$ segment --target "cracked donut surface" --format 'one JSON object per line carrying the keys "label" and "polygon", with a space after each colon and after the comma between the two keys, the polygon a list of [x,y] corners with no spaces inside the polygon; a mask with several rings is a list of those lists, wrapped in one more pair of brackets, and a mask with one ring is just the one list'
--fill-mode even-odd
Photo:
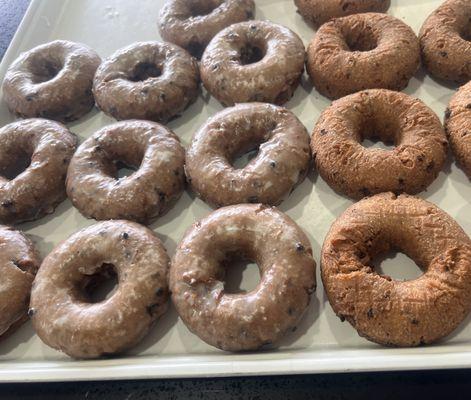
{"label": "cracked donut surface", "polygon": [[[360,201],[349,208],[333,224],[324,242],[321,257],[322,280],[331,306],[339,317],[346,320],[358,331],[359,335],[377,343],[390,346],[415,346],[433,343],[452,333],[465,318],[471,309],[471,240],[454,219],[432,203],[407,195],[397,196],[391,193],[384,193]],[[401,251],[411,258],[423,271],[423,275],[414,280],[400,281],[375,272],[372,262],[379,256],[392,250]]]}

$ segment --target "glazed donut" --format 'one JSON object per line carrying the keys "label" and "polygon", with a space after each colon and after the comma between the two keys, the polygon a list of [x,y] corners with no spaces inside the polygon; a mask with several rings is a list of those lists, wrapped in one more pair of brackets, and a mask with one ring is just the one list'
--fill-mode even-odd
{"label": "glazed donut", "polygon": [[386,12],[390,6],[391,0],[293,0],[298,9],[298,12],[307,20],[317,26],[319,26],[333,18],[342,17],[354,14],[370,12]]}
{"label": "glazed donut", "polygon": [[92,92],[92,83],[95,72],[101,61],[97,53],[89,47],[82,44],[61,40],[57,40],[52,42],[38,46],[29,51],[22,54],[10,67],[7,71],[3,83],[3,94],[10,111],[23,118],[39,117],[56,120],[62,122],[68,122],[78,119],[90,111],[95,103]]}
{"label": "glazed donut", "polygon": [[[116,123],[101,129],[80,146],[70,162],[67,177],[67,193],[74,206],[86,217],[102,220],[111,219],[127,219],[142,222],[148,222],[153,218],[165,212],[180,196],[184,188],[185,178],[184,170],[185,152],[177,136],[162,125],[147,121],[130,120]],[[120,165],[137,168],[132,175],[122,178],[116,176]]]}
{"label": "glazed donut", "polygon": [[[255,350],[264,345],[275,343],[288,332],[294,329],[308,306],[311,294],[315,289],[315,263],[309,241],[300,228],[288,217],[276,209],[260,205],[249,205],[245,204],[222,208],[214,212],[201,221],[194,224],[187,232],[179,245],[171,265],[170,284],[173,302],[180,316],[189,329],[210,345],[229,351]],[[241,257],[258,262],[261,278],[257,288],[246,294],[226,294],[224,288],[225,267],[235,257]]]}
{"label": "glazed donut", "polygon": [[394,90],[403,90],[420,65],[420,51],[418,39],[412,29],[403,22],[389,15],[373,13],[366,13],[353,15],[336,19],[321,26],[308,48],[307,55],[307,70],[316,89],[323,95],[333,100],[361,90],[373,88],[382,88]]}
{"label": "glazed donut", "polygon": [[[309,168],[310,158],[309,136],[305,128],[293,113],[286,109],[274,105],[259,103],[246,103],[225,109],[214,116],[195,134],[188,149],[185,168],[188,180],[194,192],[206,202],[217,207],[242,203],[260,203],[272,205],[278,205],[286,195],[292,192],[297,185],[303,181]],[[236,169],[231,162],[239,155],[258,148],[258,154],[243,169]]]}
{"label": "glazed donut", "polygon": [[235,24],[223,30],[213,38],[203,54],[200,67],[202,81],[209,92],[225,106],[248,102],[267,102],[281,105],[291,98],[300,81],[304,69],[305,55],[304,45],[298,35],[286,27],[266,21],[250,21]]}
{"label": "glazed donut", "polygon": [[448,106],[445,116],[445,127],[451,148],[457,160],[469,178],[471,179],[471,83],[468,83],[459,89],[452,98]]}
{"label": "glazed donut", "polygon": [[[463,320],[471,309],[471,239],[451,217],[434,205],[426,201],[406,195],[396,196],[391,193],[384,193],[355,203],[334,223],[324,242],[321,258],[323,283],[330,303],[335,312],[342,320],[346,319],[361,335],[371,341],[390,346],[414,346],[432,343],[450,334]],[[375,272],[372,260],[397,248],[411,258],[425,272],[420,278],[401,282]]]}
{"label": "glazed donut", "polygon": [[159,30],[163,39],[176,44],[190,52],[193,56],[199,59],[210,40],[220,31],[232,24],[252,19],[255,12],[255,5],[253,0],[168,0],[161,9],[159,21]]}
{"label": "glazed donut", "polygon": [[10,334],[23,323],[28,319],[27,313],[32,282],[40,264],[39,258],[31,241],[20,232],[5,226],[0,226],[0,272],[1,276],[0,297],[0,339],[4,338]]}
{"label": "glazed donut", "polygon": [[96,73],[93,86],[93,91],[97,103],[102,111],[118,120],[133,119],[142,119],[160,122],[165,122],[177,116],[197,99],[199,87],[199,73],[197,63],[186,51],[177,46],[170,43],[156,42],[138,42],[117,51],[101,64]]}
{"label": "glazed donut", "polygon": [[468,82],[471,78],[471,30],[470,26],[471,14],[471,3],[467,0],[449,0],[442,3],[442,5],[430,15],[424,23],[419,34],[422,57],[424,65],[430,74],[437,78],[452,81],[460,84]]}
{"label": "glazed donut", "polygon": [[65,187],[66,171],[71,158],[76,148],[77,138],[66,127],[59,123],[43,119],[28,119],[9,124],[0,129],[0,222],[10,224],[38,219],[45,215],[53,212],[56,206],[66,198]]}
{"label": "glazed donut", "polygon": [[[81,230],[57,246],[44,260],[33,284],[29,314],[36,332],[44,343],[75,358],[93,358],[122,352],[139,342],[147,333],[153,324],[167,309],[168,290],[167,281],[169,258],[161,242],[149,229],[129,221],[116,220],[101,222]],[[118,276],[118,287],[110,297],[100,302],[93,302],[90,296],[90,290],[96,282],[112,272]]]}
{"label": "glazed donut", "polygon": [[[313,132],[311,146],[317,169],[324,180],[336,191],[355,199],[387,191],[414,194],[425,190],[439,174],[445,162],[447,153],[447,142],[444,130],[437,116],[422,102],[405,94],[381,89],[373,89],[353,94],[338,100],[323,112]],[[393,150],[373,149],[364,148],[361,143],[365,138],[376,139],[396,145]]]}

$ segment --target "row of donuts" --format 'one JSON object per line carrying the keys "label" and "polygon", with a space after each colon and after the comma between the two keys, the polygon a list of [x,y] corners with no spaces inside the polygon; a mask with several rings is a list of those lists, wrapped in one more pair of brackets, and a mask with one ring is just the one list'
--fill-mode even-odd
{"label": "row of donuts", "polygon": [[[169,43],[153,42],[136,43],[117,51],[102,63],[99,56],[87,46],[64,41],[56,41],[36,48],[22,55],[10,68],[6,75],[3,86],[5,100],[12,111],[22,117],[42,117],[67,122],[78,118],[90,110],[95,101],[103,111],[117,119],[142,119],[165,122],[181,113],[197,96],[200,75],[207,90],[226,106],[238,103],[257,101],[283,104],[291,98],[304,70],[305,52],[301,39],[292,31],[282,26],[266,21],[236,22],[253,16],[253,1],[225,1],[206,15],[184,19],[185,12],[191,12],[190,1],[185,7],[177,1],[169,1],[163,9],[160,21],[160,30],[163,37],[190,48],[195,45],[185,35],[195,36],[194,30],[201,30],[207,35],[213,34],[215,27],[224,28],[212,37],[202,56],[200,67],[184,50]],[[333,99],[369,88],[403,89],[417,70],[420,62],[419,41],[413,31],[401,21],[385,14],[363,13],[335,19],[322,25],[309,46],[307,53],[307,70],[317,90],[322,94]],[[469,44],[455,32],[458,39],[435,29],[436,20],[452,12],[455,21],[460,8],[454,4],[460,0],[449,0],[426,21],[421,32],[422,52],[426,67],[435,75],[461,82],[469,80],[462,54]],[[430,43],[441,42],[439,55],[445,60],[435,60],[436,49]],[[176,40],[176,31],[186,40]],[[461,66],[459,72],[453,70],[456,64]],[[199,38],[197,42],[201,45],[207,41]],[[188,28],[182,33],[181,24]],[[202,30],[209,25],[214,29]]]}

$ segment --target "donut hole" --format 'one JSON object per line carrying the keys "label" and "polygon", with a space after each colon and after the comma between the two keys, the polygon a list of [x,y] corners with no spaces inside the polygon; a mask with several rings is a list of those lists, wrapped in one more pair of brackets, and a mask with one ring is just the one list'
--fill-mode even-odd
{"label": "donut hole", "polygon": [[89,303],[99,303],[111,298],[116,291],[119,283],[118,276],[114,265],[105,263],[92,275],[87,275],[82,288],[80,289],[85,298],[85,301]]}
{"label": "donut hole", "polygon": [[375,149],[391,150],[398,145],[401,139],[401,132],[396,118],[393,114],[394,110],[386,104],[374,105],[369,117],[365,118],[360,127],[359,142],[366,148]]}
{"label": "donut hole", "polygon": [[260,281],[260,271],[258,265],[251,260],[243,258],[240,255],[232,254],[226,260],[224,264],[224,276],[222,280],[224,281],[224,291],[228,294],[244,294],[253,291],[258,285]]}
{"label": "donut hole", "polygon": [[116,171],[115,179],[122,179],[130,176],[135,173],[138,169],[140,167],[132,166],[134,165],[129,165],[121,161],[116,161],[115,163]]}
{"label": "donut hole", "polygon": [[378,40],[369,27],[363,27],[363,29],[357,27],[350,30],[345,30],[344,35],[344,39],[349,51],[354,52],[366,52],[374,50],[378,45]]}
{"label": "donut hole", "polygon": [[33,83],[37,84],[46,82],[51,80],[56,77],[63,68],[63,63],[58,59],[44,59],[42,58],[31,63],[31,67],[32,79]]}
{"label": "donut hole", "polygon": [[155,63],[151,62],[141,62],[136,64],[130,73],[128,79],[133,82],[145,81],[149,79],[161,77],[162,73],[162,68]]}
{"label": "donut hole", "polygon": [[415,262],[405,254],[396,250],[391,250],[374,258],[371,265],[375,272],[383,276],[392,278],[393,280],[402,281],[407,281],[416,279],[423,275],[423,272]]}
{"label": "donut hole", "polygon": [[236,169],[242,169],[246,167],[253,159],[257,157],[259,150],[259,146],[261,145],[256,145],[256,147],[248,150],[249,151],[244,152],[241,154],[237,154],[235,158],[232,161],[232,166]]}
{"label": "donut hole", "polygon": [[189,5],[190,13],[191,17],[196,17],[205,16],[210,14],[217,8],[222,4],[223,0],[212,1],[204,0],[201,0],[197,1],[190,1],[191,4]]}
{"label": "donut hole", "polygon": [[5,159],[6,162],[0,165],[0,175],[5,178],[9,180],[14,180],[18,176],[24,172],[31,164],[32,152],[26,151],[24,149],[18,148],[11,158]]}
{"label": "donut hole", "polygon": [[260,61],[265,57],[266,53],[266,48],[261,43],[253,42],[247,42],[240,50],[240,61],[241,65],[247,65],[254,64]]}

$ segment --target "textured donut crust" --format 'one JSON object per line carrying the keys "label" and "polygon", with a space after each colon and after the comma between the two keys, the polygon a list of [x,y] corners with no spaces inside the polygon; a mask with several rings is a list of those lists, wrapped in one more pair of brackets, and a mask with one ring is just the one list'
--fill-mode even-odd
{"label": "textured donut crust", "polygon": [[[165,40],[176,44],[190,52],[193,56],[200,58],[207,45],[216,34],[225,28],[235,23],[242,22],[253,18],[255,11],[255,5],[254,0],[168,0],[161,9],[158,25],[161,36]],[[214,5],[215,8],[207,15],[203,15],[193,16],[192,7],[200,5]]]}
{"label": "textured donut crust", "polygon": [[[184,170],[185,152],[177,136],[163,125],[147,121],[130,120],[116,123],[101,129],[80,146],[72,159],[68,169],[67,182],[67,193],[73,204],[84,216],[102,220],[111,219],[127,219],[142,222],[148,222],[153,218],[165,212],[180,196],[184,188],[185,180]],[[119,179],[115,178],[117,168],[115,162],[119,160],[138,169],[132,175]]]}
{"label": "textured donut crust", "polygon": [[[211,94],[225,106],[231,106],[237,103],[254,102],[267,102],[281,105],[288,101],[293,95],[295,90],[299,84],[304,69],[305,55],[305,48],[299,36],[286,27],[266,21],[249,21],[232,25],[220,32],[213,38],[203,54],[200,66],[201,77],[205,87]],[[245,65],[241,61],[241,53],[248,43],[266,49],[266,53],[260,61]]]}
{"label": "textured donut crust", "polygon": [[[139,342],[147,333],[153,324],[167,309],[168,291],[167,280],[169,261],[166,251],[159,239],[148,229],[130,221],[116,220],[99,223],[81,230],[57,246],[44,260],[34,282],[31,296],[30,313],[35,331],[44,343],[75,358],[93,358],[122,352]],[[84,289],[90,281],[90,277],[99,272],[103,265],[114,265],[118,278],[118,287],[111,297],[99,303],[90,303]]]}
{"label": "textured donut crust", "polygon": [[[166,122],[182,113],[188,106],[196,100],[199,88],[199,74],[197,61],[181,48],[173,44],[153,41],[155,42],[138,42],[119,50],[105,60],[98,69],[94,80],[93,91],[97,104],[102,111],[118,120],[141,119],[159,122]],[[157,65],[162,75],[143,80],[133,81],[132,75],[140,65]]]}
{"label": "textured donut crust", "polygon": [[[388,191],[413,194],[423,191],[433,182],[443,167],[447,153],[447,142],[444,130],[438,118],[431,109],[419,100],[402,93],[379,89],[374,89],[353,94],[338,100],[323,112],[313,132],[311,144],[316,166],[321,176],[333,189],[354,199],[359,199],[365,196]],[[388,143],[394,143],[395,147],[391,150],[365,148],[361,143],[366,138],[378,139]]]}
{"label": "textured donut crust", "polygon": [[391,0],[293,0],[298,9],[299,13],[307,20],[317,26],[319,26],[328,21],[334,18],[342,17],[354,14],[370,12],[386,12],[390,6]]}
{"label": "textured donut crust", "polygon": [[[3,82],[3,94],[10,111],[23,118],[39,117],[56,120],[62,122],[68,122],[78,119],[90,111],[95,103],[91,89],[95,72],[101,61],[97,53],[86,45],[62,40],[58,40],[38,46],[29,51],[22,54],[8,69]],[[48,69],[47,65],[56,65],[62,68],[52,79],[43,82],[35,83],[37,76],[35,69]]]}
{"label": "textured donut crust", "polygon": [[445,127],[452,151],[458,162],[466,174],[471,180],[471,82],[460,88],[454,95],[450,101],[445,116]]}
{"label": "textured donut crust", "polygon": [[[336,19],[321,26],[307,49],[307,70],[316,89],[323,95],[333,100],[361,90],[373,88],[382,88],[400,91],[406,87],[409,81],[419,67],[420,61],[420,51],[418,39],[412,29],[399,19],[388,15],[375,13],[363,13]],[[378,45],[369,51],[351,51],[346,39],[352,44],[361,46],[371,41]]]}
{"label": "textured donut crust", "polygon": [[34,277],[40,265],[40,260],[32,242],[21,232],[6,226],[0,226],[0,274],[1,278],[0,293],[0,339],[4,339],[11,334],[28,319],[27,312],[29,303],[31,287]]}
{"label": "textured donut crust", "polygon": [[[77,144],[77,138],[63,124],[43,119],[28,119],[9,124],[0,129],[0,221],[4,223],[16,223],[38,219],[45,215],[53,212],[56,206],[66,198],[65,187],[66,171]],[[31,154],[31,164],[20,174],[10,181],[2,175],[16,163],[18,157],[26,154],[29,158]]]}
{"label": "textured donut crust", "polygon": [[422,27],[419,34],[422,57],[423,64],[431,75],[437,78],[452,81],[456,83],[467,83],[471,78],[471,43],[460,35],[465,34],[470,36],[471,3],[466,0],[447,0],[427,18]]}
{"label": "textured donut crust", "polygon": [[[185,170],[192,189],[205,201],[217,207],[242,203],[258,203],[277,205],[304,180],[309,168],[310,156],[309,136],[305,128],[295,115],[288,110],[274,105],[259,103],[246,103],[225,109],[214,116],[196,132],[188,149]],[[258,147],[258,154],[243,169],[235,169],[231,163],[237,156]]]}
{"label": "textured donut crust", "polygon": [[[395,196],[391,193],[385,193],[363,200],[350,207],[333,225],[324,242],[321,258],[322,280],[330,303],[336,314],[351,323],[361,336],[378,343],[390,346],[414,346],[432,343],[448,335],[456,329],[471,309],[471,240],[456,222],[447,214],[431,203],[408,195]],[[392,250],[399,250],[411,257],[425,273],[415,280],[400,281],[375,273],[371,263],[375,258]]]}
{"label": "textured donut crust", "polygon": [[[266,344],[274,344],[288,332],[294,329],[308,306],[311,294],[315,289],[315,265],[309,240],[299,227],[287,216],[276,209],[260,205],[249,205],[245,204],[221,208],[195,224],[188,230],[179,245],[171,266],[170,281],[173,302],[180,316],[189,329],[210,345],[229,351],[255,350]],[[260,282],[256,289],[246,294],[225,294],[224,289],[224,263],[230,260],[231,253],[256,261],[259,266],[261,274]]]}

